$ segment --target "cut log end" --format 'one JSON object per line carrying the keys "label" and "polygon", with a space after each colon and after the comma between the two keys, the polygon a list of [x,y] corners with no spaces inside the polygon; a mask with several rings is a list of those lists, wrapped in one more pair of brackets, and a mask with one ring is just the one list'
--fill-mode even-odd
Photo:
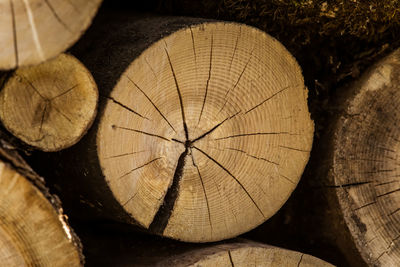
{"label": "cut log end", "polygon": [[0,190],[2,194],[0,201],[0,261],[2,266],[54,266],[55,262],[59,266],[81,266],[81,256],[79,250],[74,243],[75,241],[70,229],[61,213],[56,212],[54,208],[41,192],[24,177],[4,163],[0,161]]}
{"label": "cut log end", "polygon": [[207,242],[236,236],[257,226],[273,215],[284,203],[296,186],[307,162],[312,143],[313,126],[307,106],[307,94],[300,69],[296,61],[279,42],[257,29],[244,25],[217,22],[201,24],[180,30],[154,44],[142,53],[126,70],[113,90],[101,118],[97,138],[98,156],[106,179],[117,201],[139,224],[155,233],[181,240],[196,242]]}
{"label": "cut log end", "polygon": [[334,266],[324,261],[312,256],[298,252],[284,249],[249,241],[228,244],[216,245],[206,248],[194,250],[183,254],[172,257],[164,261],[160,262],[157,266],[231,266],[263,266],[276,267],[280,266],[295,267],[304,267],[308,266],[321,267],[331,267]]}
{"label": "cut log end", "polygon": [[12,74],[0,92],[0,120],[9,131],[26,143],[44,151],[56,151],[75,144],[83,135],[93,122],[97,108],[98,94],[97,87],[91,75],[81,63],[71,55],[63,54],[54,59],[33,67],[20,68]]}
{"label": "cut log end", "polygon": [[335,136],[331,174],[336,187],[336,191],[345,221],[361,255],[368,264],[376,266],[400,266],[400,226],[398,222],[400,218],[400,207],[399,156],[400,148],[399,144],[400,134],[399,130],[400,114],[398,107],[400,103],[400,49],[391,55],[376,65],[363,76],[358,84],[354,85],[355,94],[349,101],[344,115],[339,120],[335,130]]}
{"label": "cut log end", "polygon": [[64,51],[74,43],[82,34],[90,24],[102,0],[71,0],[61,1],[39,0],[23,0],[21,1],[9,0],[0,1],[0,44],[2,51],[0,54],[0,69],[12,69],[17,67],[37,64],[54,57]]}

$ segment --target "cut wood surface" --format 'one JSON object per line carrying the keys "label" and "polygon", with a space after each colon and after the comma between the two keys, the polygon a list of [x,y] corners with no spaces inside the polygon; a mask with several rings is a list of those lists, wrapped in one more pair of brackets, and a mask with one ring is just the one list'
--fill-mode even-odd
{"label": "cut wood surface", "polygon": [[98,93],[96,84],[91,75],[79,61],[71,55],[61,54],[57,58],[32,67],[19,68],[8,78],[0,92],[0,119],[6,129],[26,143],[44,151],[57,151],[72,145],[79,141],[91,125],[96,114],[97,109]]}
{"label": "cut wood surface", "polygon": [[12,69],[21,66],[37,64],[46,60],[54,57],[68,48],[79,38],[90,24],[102,0],[2,0],[0,3],[0,45],[1,49],[0,58],[0,69]]}
{"label": "cut wood surface", "polygon": [[216,245],[205,248],[190,251],[186,253],[171,257],[168,259],[157,264],[156,266],[177,266],[181,267],[188,266],[214,266],[218,267],[227,266],[245,266],[286,267],[304,267],[308,266],[321,267],[332,267],[333,265],[312,256],[298,252],[284,249],[249,241],[243,241],[241,242]]}
{"label": "cut wood surface", "polygon": [[83,260],[80,241],[66,222],[66,217],[63,213],[59,200],[53,196],[49,194],[43,183],[42,178],[38,177],[15,152],[7,149],[8,145],[1,139],[0,150],[0,259],[1,266],[82,266]]}
{"label": "cut wood surface", "polygon": [[[134,223],[154,233],[180,240],[195,242],[207,242],[233,237],[252,229],[269,218],[284,204],[297,184],[309,157],[313,134],[313,125],[307,107],[307,93],[299,66],[287,50],[278,42],[267,34],[249,26],[222,22],[207,22],[198,19],[153,17],[138,18],[120,15],[104,21],[114,21],[96,32],[97,24],[75,51],[92,72],[98,82],[102,101],[96,126],[90,130],[88,137],[71,150],[61,154],[57,164],[63,170],[62,162],[68,162],[72,168],[58,172],[57,186],[63,188],[65,198],[72,199],[73,189],[65,192],[64,177],[80,177],[81,188],[86,188],[86,192],[80,193],[81,201],[114,218]],[[104,38],[103,32],[111,32]]]}
{"label": "cut wood surface", "polygon": [[262,266],[279,267],[283,266],[288,267],[303,267],[308,266],[323,267],[334,266],[324,261],[304,253],[268,245],[244,239],[234,239],[215,244],[206,244],[184,243],[153,236],[147,236],[143,234],[134,233],[117,233],[108,231],[104,228],[95,230],[91,229],[83,234],[82,239],[88,244],[86,258],[88,267],[101,265],[108,266],[202,266],[218,267],[227,266]]}
{"label": "cut wood surface", "polygon": [[333,151],[328,165],[330,169],[329,176],[333,182],[344,220],[359,251],[364,260],[371,266],[400,266],[400,260],[400,208],[400,190],[398,156],[400,150],[399,141],[399,131],[400,113],[398,109],[400,101],[400,51],[398,50],[371,68],[349,92],[353,94],[345,104],[344,114],[340,117],[334,129],[334,137],[328,151]]}

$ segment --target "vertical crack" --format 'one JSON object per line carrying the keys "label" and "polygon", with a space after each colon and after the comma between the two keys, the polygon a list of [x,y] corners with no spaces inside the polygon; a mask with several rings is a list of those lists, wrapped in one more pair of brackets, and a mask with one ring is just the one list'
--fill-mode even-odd
{"label": "vertical crack", "polygon": [[180,183],[182,177],[185,164],[185,160],[188,153],[188,147],[186,147],[184,152],[180,156],[178,160],[177,166],[174,174],[172,183],[168,189],[163,202],[159,209],[155,215],[149,227],[150,231],[156,234],[162,234],[166,227],[172,214],[175,203],[178,196],[179,195]]}
{"label": "vertical crack", "polygon": [[200,122],[202,117],[203,112],[207,97],[209,85],[210,80],[212,71],[212,63],[213,45],[213,35],[212,33],[211,38],[210,58],[208,78],[206,84],[205,92],[202,105],[201,111],[199,117],[198,124],[197,124],[198,126]]}
{"label": "vertical crack", "polygon": [[13,2],[13,0],[9,0],[10,4],[11,11],[12,17],[13,36],[14,49],[16,65],[14,66],[18,66],[19,64],[18,48],[17,45],[17,36],[16,27],[15,14]]}
{"label": "vertical crack", "polygon": [[236,266],[234,265],[232,257],[231,252],[232,251],[228,250],[228,254],[231,266],[232,267]]}
{"label": "vertical crack", "polygon": [[210,210],[208,197],[206,191],[203,179],[201,175],[200,170],[196,163],[195,162],[194,157],[192,151],[191,152],[192,162],[196,169],[201,182],[202,187],[204,195],[205,196],[208,213],[208,217],[211,230],[211,236],[213,232],[213,227],[211,218],[211,214]]}
{"label": "vertical crack", "polygon": [[243,75],[246,70],[248,65],[250,62],[252,58],[253,51],[252,50],[249,59],[246,63],[236,82],[233,87],[228,90],[225,95],[225,101],[222,107],[218,113],[219,113],[224,109],[226,105],[228,100],[228,96],[230,93],[232,91],[237,87]]}
{"label": "vertical crack", "polygon": [[183,104],[183,100],[179,85],[178,84],[177,79],[172,63],[167,49],[165,47],[165,50],[168,60],[171,70],[173,76],[177,91],[179,99],[181,110],[182,117],[183,121],[183,126],[185,134],[186,140],[189,140],[189,135],[187,126],[186,121],[184,108]]}

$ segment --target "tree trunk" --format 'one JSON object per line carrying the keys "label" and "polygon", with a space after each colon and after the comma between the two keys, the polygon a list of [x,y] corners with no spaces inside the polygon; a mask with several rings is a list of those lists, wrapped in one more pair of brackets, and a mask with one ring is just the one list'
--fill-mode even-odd
{"label": "tree trunk", "polygon": [[2,50],[0,54],[0,69],[12,69],[21,66],[33,65],[47,60],[56,56],[68,48],[76,42],[90,24],[102,0],[69,0],[65,1],[55,0],[5,0],[0,2],[0,46]]}
{"label": "tree trunk", "polygon": [[354,242],[363,260],[370,266],[398,266],[400,262],[400,238],[399,188],[400,184],[397,178],[399,174],[398,162],[399,140],[398,128],[400,119],[400,114],[397,108],[400,95],[398,88],[400,83],[400,50],[397,50],[369,70],[359,81],[346,91],[345,99],[341,104],[343,109],[326,140],[325,161],[321,169],[322,177],[327,176],[333,188],[335,197],[331,202],[332,207],[338,206],[340,210],[336,217],[343,220],[350,236],[347,240]]}
{"label": "tree trunk", "polygon": [[[98,83],[102,99],[98,119],[86,138],[72,149],[60,154],[59,179],[53,183],[65,188],[62,184],[74,177],[79,179],[82,201],[113,218],[138,225],[151,232],[176,239],[194,242],[207,242],[233,237],[250,230],[268,219],[282,206],[296,186],[307,162],[312,141],[313,127],[307,107],[307,95],[300,69],[295,60],[281,44],[266,34],[249,26],[224,22],[208,22],[191,18],[137,17],[119,14],[98,19],[93,28],[74,51],[90,69]],[[63,195],[71,198],[76,185]],[[62,165],[69,166],[65,172]]]}
{"label": "tree trunk", "polygon": [[2,266],[54,266],[55,262],[59,266],[82,266],[84,260],[80,241],[67,223],[67,218],[64,214],[58,198],[50,194],[44,185],[43,179],[33,172],[4,139],[0,139],[0,189],[2,196],[0,200],[0,261]]}
{"label": "tree trunk", "polygon": [[32,67],[21,68],[12,73],[8,73],[8,77],[0,88],[0,120],[8,131],[26,143],[38,149],[45,151],[57,151],[75,144],[87,131],[94,119],[97,110],[98,94],[97,87],[91,75],[83,65],[75,57],[63,54],[54,59]]}

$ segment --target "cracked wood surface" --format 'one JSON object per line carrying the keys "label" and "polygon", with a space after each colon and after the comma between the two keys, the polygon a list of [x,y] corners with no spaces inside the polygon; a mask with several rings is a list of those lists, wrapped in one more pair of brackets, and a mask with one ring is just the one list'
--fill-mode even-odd
{"label": "cracked wood surface", "polygon": [[307,95],[300,69],[295,60],[281,44],[266,34],[252,27],[233,23],[214,22],[195,25],[184,28],[154,43],[129,65],[106,99],[107,103],[100,119],[97,134],[98,158],[106,181],[116,200],[135,221],[152,232],[176,239],[194,242],[207,242],[233,237],[250,230],[268,219],[284,204],[297,184],[308,160],[313,138],[313,125],[307,107]]}
{"label": "cracked wood surface", "polygon": [[165,260],[158,263],[156,266],[176,266],[180,267],[187,266],[202,266],[206,267],[211,266],[221,267],[250,266],[277,267],[309,267],[313,266],[318,267],[332,267],[333,265],[310,255],[298,252],[276,247],[246,240],[240,240],[242,241],[233,243],[214,245],[198,249],[192,249],[191,251],[172,256]]}
{"label": "cracked wood surface", "polygon": [[59,0],[5,0],[0,2],[0,46],[2,49],[0,55],[0,69],[12,69],[17,67],[37,64],[54,57],[64,51],[77,41],[77,40],[90,24],[102,0],[71,0],[67,1]]}
{"label": "cracked wood surface", "polygon": [[335,189],[346,224],[355,243],[363,259],[371,266],[398,266],[400,262],[400,214],[398,213],[400,202],[400,181],[399,156],[400,146],[399,131],[400,113],[398,109],[400,98],[399,88],[400,82],[400,51],[398,50],[371,68],[353,87],[353,95],[346,101],[344,113],[339,119],[335,128],[333,146],[333,157],[330,164],[332,168],[330,175],[333,179]]}
{"label": "cracked wood surface", "polygon": [[80,62],[71,55],[63,54],[54,59],[36,66],[21,68],[12,73],[8,78],[0,92],[0,119],[8,131],[26,143],[44,151],[57,151],[75,144],[86,132],[92,123],[96,114],[98,97],[97,87],[92,76]]}

